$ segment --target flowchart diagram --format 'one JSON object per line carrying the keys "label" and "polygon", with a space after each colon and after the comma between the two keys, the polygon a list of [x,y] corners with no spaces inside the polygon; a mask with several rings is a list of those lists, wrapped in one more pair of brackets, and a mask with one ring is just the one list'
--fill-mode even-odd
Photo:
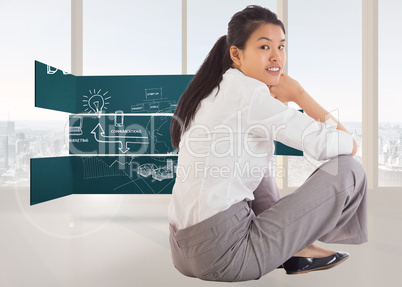
{"label": "flowchart diagram", "polygon": [[173,154],[174,151],[170,143],[170,127],[171,115],[159,114],[150,115],[118,114],[106,114],[99,116],[79,114],[81,115],[71,115],[69,120],[70,124],[69,147],[70,151],[74,154],[113,154],[117,155],[126,154],[147,154],[151,155]]}

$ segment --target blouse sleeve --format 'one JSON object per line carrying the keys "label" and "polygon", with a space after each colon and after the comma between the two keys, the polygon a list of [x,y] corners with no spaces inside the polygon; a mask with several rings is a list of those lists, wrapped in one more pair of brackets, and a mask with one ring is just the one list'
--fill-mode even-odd
{"label": "blouse sleeve", "polygon": [[250,99],[246,114],[247,133],[251,136],[274,140],[278,141],[289,146],[303,151],[316,160],[325,160],[340,154],[348,154],[352,153],[353,147],[353,137],[345,131],[336,129],[337,125],[331,118],[324,122],[317,121],[305,114],[284,104],[270,95],[269,89],[264,85],[255,89]]}

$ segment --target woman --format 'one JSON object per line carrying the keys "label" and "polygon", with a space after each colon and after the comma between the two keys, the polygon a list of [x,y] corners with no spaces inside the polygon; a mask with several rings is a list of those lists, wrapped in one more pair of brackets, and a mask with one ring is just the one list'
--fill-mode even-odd
{"label": "woman", "polygon": [[[299,83],[282,72],[286,59],[284,47],[285,39],[285,30],[281,21],[270,10],[257,6],[249,6],[233,16],[228,26],[228,33],[217,41],[180,100],[171,124],[172,145],[179,151],[178,158],[177,175],[169,208],[170,242],[174,266],[183,274],[205,280],[222,281],[240,281],[256,279],[279,267],[283,267],[289,275],[330,268],[344,261],[349,255],[344,252],[336,252],[313,245],[316,240],[329,243],[360,244],[367,241],[366,176],[362,166],[352,157],[357,149],[355,141],[342,125],[309,96]],[[277,186],[268,169],[273,152],[273,139],[300,150],[317,160],[328,160],[313,172],[303,185],[290,195],[281,198]],[[290,101],[297,103],[306,114],[282,104]]]}

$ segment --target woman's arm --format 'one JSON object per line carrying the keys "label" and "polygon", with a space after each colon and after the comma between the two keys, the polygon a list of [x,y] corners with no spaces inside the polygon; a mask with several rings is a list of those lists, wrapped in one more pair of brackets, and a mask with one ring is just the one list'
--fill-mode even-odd
{"label": "woman's arm", "polygon": [[[294,102],[302,108],[304,112],[312,118],[318,121],[324,122],[330,118],[337,124],[337,129],[342,130],[350,134],[342,124],[319,104],[304,90],[295,98]],[[357,143],[353,138],[353,152],[349,155],[354,156],[357,151]]]}
{"label": "woman's arm", "polygon": [[[284,103],[291,101],[295,102],[307,115],[314,119],[318,121],[324,122],[330,118],[337,124],[337,129],[342,130],[350,134],[340,122],[339,122],[308,94],[300,84],[295,80],[290,77],[286,74],[282,74],[279,82],[277,85],[269,86],[270,91],[272,96],[280,101]],[[353,138],[353,149],[350,155],[353,156],[357,153],[357,145],[355,140]]]}

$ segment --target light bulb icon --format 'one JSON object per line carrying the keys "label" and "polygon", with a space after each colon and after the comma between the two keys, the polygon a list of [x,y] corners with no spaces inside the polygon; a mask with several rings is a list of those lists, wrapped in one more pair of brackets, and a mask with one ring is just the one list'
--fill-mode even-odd
{"label": "light bulb icon", "polygon": [[91,96],[88,101],[88,105],[95,114],[101,114],[104,106],[104,101],[103,97],[97,94],[92,96]]}
{"label": "light bulb icon", "polygon": [[103,97],[109,92],[106,92],[102,95],[100,94],[101,88],[98,92],[89,90],[89,92],[91,95],[89,98],[85,95],[83,95],[84,99],[83,100],[83,106],[86,107],[85,112],[91,113],[92,112],[99,116],[100,117],[103,111],[103,109],[107,109],[106,105],[110,104],[106,101],[111,98],[110,96],[106,98]]}

